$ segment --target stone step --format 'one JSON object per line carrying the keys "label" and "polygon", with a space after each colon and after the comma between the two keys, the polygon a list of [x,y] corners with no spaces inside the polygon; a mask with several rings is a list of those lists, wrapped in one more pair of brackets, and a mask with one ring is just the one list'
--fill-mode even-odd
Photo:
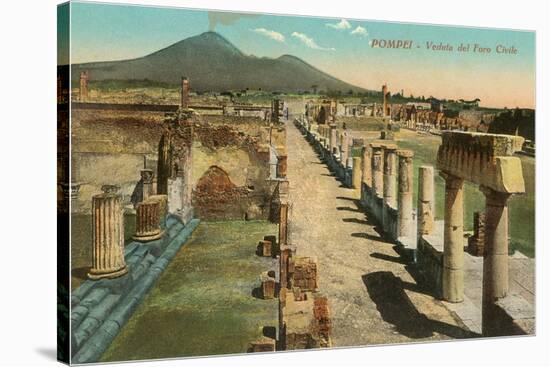
{"label": "stone step", "polygon": [[110,313],[115,307],[120,299],[120,295],[110,294],[105,297],[97,306],[90,310],[89,314],[76,329],[71,340],[71,346],[73,351],[77,351],[86,341],[99,327],[103,323]]}

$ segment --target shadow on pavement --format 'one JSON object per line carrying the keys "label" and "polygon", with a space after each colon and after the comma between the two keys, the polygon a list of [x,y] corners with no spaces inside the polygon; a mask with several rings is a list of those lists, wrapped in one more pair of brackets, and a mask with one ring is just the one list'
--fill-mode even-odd
{"label": "shadow on pavement", "polygon": [[447,323],[430,319],[418,311],[404,290],[403,284],[400,278],[396,277],[393,273],[385,271],[381,271],[363,275],[362,279],[367,289],[368,294],[375,304],[383,320],[395,326],[395,330],[401,334],[412,339],[419,339],[431,337],[436,333],[442,334],[452,338],[464,338],[479,337],[480,335]]}

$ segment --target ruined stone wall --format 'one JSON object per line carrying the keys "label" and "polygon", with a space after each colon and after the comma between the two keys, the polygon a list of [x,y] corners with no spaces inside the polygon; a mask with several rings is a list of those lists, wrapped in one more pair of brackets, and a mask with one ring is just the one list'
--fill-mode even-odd
{"label": "ruined stone wall", "polygon": [[[76,201],[78,211],[90,212],[91,196],[101,192],[101,186],[106,183],[118,185],[123,198],[124,206],[130,206],[135,192],[139,187],[141,169],[146,165],[155,172],[155,188],[157,179],[158,145],[164,131],[163,122],[166,118],[164,113],[152,112],[85,110],[74,110],[72,132],[73,138],[73,181],[81,182],[80,194]],[[198,198],[198,202],[212,208],[216,199],[221,206],[229,209],[227,219],[242,219],[247,216],[253,218],[267,218],[273,187],[266,180],[269,174],[268,156],[266,146],[270,141],[276,149],[282,153],[286,152],[286,131],[283,126],[269,127],[268,123],[255,117],[221,116],[206,116],[194,115],[193,120],[193,134],[191,180],[193,189],[212,166],[217,166],[227,173],[230,180],[239,190],[221,195],[212,195],[212,199],[206,203],[204,195]],[[214,213],[210,210],[198,210],[201,214]],[[211,218],[220,218],[218,213]],[[187,144],[175,144],[182,147]]]}
{"label": "ruined stone wall", "polygon": [[73,203],[75,212],[89,212],[91,208],[91,196],[101,192],[101,186],[105,184],[112,184],[120,186],[124,206],[129,205],[133,194],[140,179],[140,170],[146,165],[156,171],[157,159],[157,147],[162,131],[161,124],[164,118],[164,114],[145,112],[72,110],[72,154],[71,158],[73,181],[81,184],[78,197]]}

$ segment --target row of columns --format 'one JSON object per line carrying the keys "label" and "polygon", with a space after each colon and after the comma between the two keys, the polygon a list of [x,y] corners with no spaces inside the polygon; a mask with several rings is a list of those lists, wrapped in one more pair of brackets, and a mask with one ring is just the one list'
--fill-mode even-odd
{"label": "row of columns", "polygon": [[377,142],[372,142],[369,147],[363,146],[361,154],[353,163],[354,171],[353,186],[357,188],[363,183],[371,189],[374,195],[383,199],[384,207],[382,214],[382,223],[385,229],[388,224],[388,212],[385,208],[396,208],[398,213],[396,238],[414,236],[413,199],[413,154],[412,150],[398,149],[395,144],[381,144]]}

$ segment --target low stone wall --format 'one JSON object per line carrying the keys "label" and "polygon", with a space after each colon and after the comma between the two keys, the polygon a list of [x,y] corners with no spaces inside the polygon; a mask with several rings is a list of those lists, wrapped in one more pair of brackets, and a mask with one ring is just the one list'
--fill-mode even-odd
{"label": "low stone wall", "polygon": [[184,226],[176,216],[169,216],[166,220],[166,230],[164,235],[161,239],[146,243],[132,242],[125,246],[124,257],[129,270],[127,274],[121,277],[113,279],[89,280],[85,282],[71,294],[71,328],[72,364],[97,362],[115,338],[175,255],[184,244],[198,225],[200,220],[194,219]]}

